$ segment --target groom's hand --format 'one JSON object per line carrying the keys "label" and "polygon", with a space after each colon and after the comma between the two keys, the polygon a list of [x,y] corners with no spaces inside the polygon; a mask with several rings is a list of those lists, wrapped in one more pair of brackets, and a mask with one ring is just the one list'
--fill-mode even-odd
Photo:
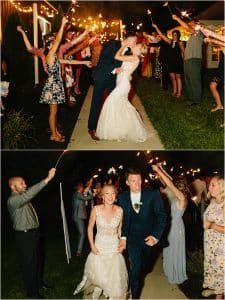
{"label": "groom's hand", "polygon": [[157,240],[152,236],[147,236],[145,239],[145,243],[149,246],[155,246],[153,245],[157,244]]}
{"label": "groom's hand", "polygon": [[126,248],[126,240],[124,239],[120,239],[120,241],[118,246],[118,250],[121,254]]}
{"label": "groom's hand", "polygon": [[120,74],[123,70],[123,68],[121,67],[117,67],[119,68],[115,68],[115,74]]}

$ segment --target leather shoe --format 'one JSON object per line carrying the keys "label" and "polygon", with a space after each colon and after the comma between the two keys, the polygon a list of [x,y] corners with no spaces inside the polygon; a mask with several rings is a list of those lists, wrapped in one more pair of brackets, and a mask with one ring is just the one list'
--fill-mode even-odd
{"label": "leather shoe", "polygon": [[88,130],[88,132],[93,140],[99,141],[100,140],[96,135],[96,131],[94,130]]}

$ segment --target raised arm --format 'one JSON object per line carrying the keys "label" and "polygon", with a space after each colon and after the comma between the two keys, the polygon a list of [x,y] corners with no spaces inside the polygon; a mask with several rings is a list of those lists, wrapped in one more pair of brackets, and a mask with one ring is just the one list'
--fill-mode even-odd
{"label": "raised arm", "polygon": [[94,236],[93,231],[96,220],[96,208],[94,207],[91,212],[89,220],[87,234],[88,234],[88,238],[91,250],[95,255],[98,255],[99,253],[98,249],[95,247],[94,240]]}
{"label": "raised arm", "polygon": [[176,15],[174,13],[172,16],[172,19],[178,22],[179,24],[190,32],[192,33],[194,32],[194,28],[193,30],[189,25]]}
{"label": "raised arm", "polygon": [[206,28],[202,26],[200,26],[200,31],[207,37],[211,37],[216,40],[218,40],[224,43],[225,43],[225,35],[218,34],[213,31]]}
{"label": "raised arm", "polygon": [[184,208],[186,208],[187,204],[187,200],[184,194],[176,187],[171,179],[163,169],[161,166],[162,165],[153,165],[152,168],[155,172],[157,172],[162,179],[166,185],[175,195],[178,198],[179,202],[179,207],[183,209]]}
{"label": "raised arm", "polygon": [[54,63],[53,62],[53,59],[54,55],[56,52],[62,39],[64,27],[67,22],[67,21],[66,17],[63,17],[62,20],[60,28],[53,43],[53,45],[51,49],[50,49],[48,54],[46,58],[47,62],[50,64]]}
{"label": "raised arm", "polygon": [[152,24],[152,27],[154,27],[159,35],[163,40],[169,44],[173,43],[172,42],[168,37],[163,34],[156,24]]}
{"label": "raised arm", "polygon": [[204,42],[207,43],[212,43],[219,46],[224,47],[225,47],[225,42],[212,38],[206,37],[208,38],[204,38]]}
{"label": "raised arm", "polygon": [[23,26],[18,25],[20,26],[17,26],[17,31],[20,32],[23,38],[24,42],[25,45],[27,50],[30,51],[31,51],[33,47],[30,42],[25,32],[22,27]]}
{"label": "raised arm", "polygon": [[126,45],[124,46],[122,46],[117,52],[114,58],[117,60],[122,61],[132,62],[138,60],[138,56],[134,55],[125,56],[123,53],[127,47]]}
{"label": "raised arm", "polygon": [[81,34],[79,34],[79,36],[74,37],[71,42],[72,45],[75,45],[81,42],[85,39],[88,34],[88,31],[86,30]]}

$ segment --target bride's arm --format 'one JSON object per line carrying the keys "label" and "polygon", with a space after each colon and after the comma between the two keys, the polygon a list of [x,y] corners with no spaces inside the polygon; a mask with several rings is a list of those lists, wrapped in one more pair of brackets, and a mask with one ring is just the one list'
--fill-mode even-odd
{"label": "bride's arm", "polygon": [[87,234],[88,234],[88,238],[91,250],[95,255],[99,254],[99,252],[97,248],[95,247],[94,240],[93,231],[96,219],[96,211],[95,207],[94,207],[91,212],[89,220]]}
{"label": "bride's arm", "polygon": [[135,55],[129,55],[127,56],[123,54],[124,50],[128,47],[126,46],[122,46],[117,52],[114,58],[117,60],[122,61],[132,62],[137,60],[139,58]]}

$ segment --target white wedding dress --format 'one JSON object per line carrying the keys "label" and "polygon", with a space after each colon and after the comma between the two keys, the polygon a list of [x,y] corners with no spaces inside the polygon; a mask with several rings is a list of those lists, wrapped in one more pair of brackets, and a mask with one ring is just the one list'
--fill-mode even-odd
{"label": "white wedding dress", "polygon": [[143,142],[149,137],[147,130],[139,114],[133,105],[129,102],[128,97],[129,92],[131,87],[130,80],[131,75],[137,67],[139,63],[139,60],[132,62],[123,62],[122,66],[123,70],[120,74],[117,75],[116,86],[114,90],[108,96],[105,101],[99,117],[96,131],[96,135],[103,140],[109,140]]}
{"label": "white wedding dress", "polygon": [[[114,299],[126,299],[127,288],[128,284],[128,278],[126,266],[124,258],[122,254],[118,252],[118,245],[119,241],[118,234],[118,229],[119,225],[122,220],[122,215],[121,211],[114,216],[109,223],[104,218],[99,210],[98,206],[96,206],[96,219],[97,233],[95,237],[95,245],[101,254],[96,255],[91,252],[88,256],[85,265],[83,278],[74,291],[74,296],[83,290],[92,292],[92,298],[95,299],[99,297],[102,291],[105,296]],[[94,297],[93,295],[96,288],[99,290],[98,297]]]}

